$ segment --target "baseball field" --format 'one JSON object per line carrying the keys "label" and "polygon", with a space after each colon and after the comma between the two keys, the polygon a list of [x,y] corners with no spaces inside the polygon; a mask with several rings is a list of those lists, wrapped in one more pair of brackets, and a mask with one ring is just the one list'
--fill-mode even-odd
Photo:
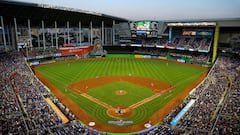
{"label": "baseball field", "polygon": [[141,59],[125,57],[106,57],[108,58],[89,59],[85,59],[74,61],[59,62],[50,64],[37,66],[34,68],[36,76],[56,95],[61,102],[71,110],[80,121],[92,128],[103,132],[120,133],[125,133],[136,132],[140,130],[144,130],[162,121],[167,114],[179,104],[180,104],[192,89],[204,78],[207,73],[207,69],[202,67],[163,60],[145,59]]}

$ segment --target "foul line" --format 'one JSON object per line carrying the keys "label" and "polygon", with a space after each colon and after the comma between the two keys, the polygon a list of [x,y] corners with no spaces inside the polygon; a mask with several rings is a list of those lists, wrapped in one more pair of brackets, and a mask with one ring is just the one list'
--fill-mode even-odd
{"label": "foul line", "polygon": [[[134,104],[133,104],[127,108],[131,108],[134,109],[154,99],[169,91],[174,88],[175,88],[173,85],[172,87],[168,87],[170,88],[164,90],[159,93],[153,95],[138,102]],[[83,94],[79,94],[82,96],[102,106],[108,109],[114,108],[112,106],[100,100],[85,93],[81,93]]]}
{"label": "foul line", "polygon": [[129,105],[129,108],[133,108],[134,109],[152,100],[156,98],[169,91],[174,88],[175,88],[173,85],[172,87],[168,87],[170,88],[164,90],[159,93],[153,95],[140,101],[136,103],[131,105],[130,107]]}
{"label": "foul line", "polygon": [[83,94],[79,94],[82,96],[92,101],[93,101],[98,104],[108,109],[111,108],[112,108],[112,106],[104,102],[89,95],[85,93],[81,93]]}

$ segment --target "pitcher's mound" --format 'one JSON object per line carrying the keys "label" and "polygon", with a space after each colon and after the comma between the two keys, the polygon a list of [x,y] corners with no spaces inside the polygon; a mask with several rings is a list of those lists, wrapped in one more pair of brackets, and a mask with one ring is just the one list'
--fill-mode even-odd
{"label": "pitcher's mound", "polygon": [[116,106],[118,107],[113,107],[108,109],[107,112],[108,115],[113,118],[121,118],[119,119],[123,118],[127,118],[133,115],[134,113],[134,109],[128,107],[120,106]]}
{"label": "pitcher's mound", "polygon": [[126,95],[128,93],[124,90],[118,90],[114,93],[117,95]]}

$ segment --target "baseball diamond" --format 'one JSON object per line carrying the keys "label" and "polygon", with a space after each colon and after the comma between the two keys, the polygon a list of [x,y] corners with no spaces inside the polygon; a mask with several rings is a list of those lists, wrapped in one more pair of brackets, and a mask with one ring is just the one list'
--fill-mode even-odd
{"label": "baseball diamond", "polygon": [[76,115],[79,120],[86,124],[94,122],[93,128],[105,132],[120,133],[128,133],[146,129],[144,125],[150,121],[152,125],[154,125],[162,121],[165,116],[182,101],[195,86],[205,77],[207,69],[205,68],[192,65],[178,63],[161,60],[156,60],[132,58],[121,58],[109,57],[111,58],[89,59],[74,61],[61,62],[39,66],[35,67],[35,73],[38,77],[60,100],[65,105]]}
{"label": "baseball diamond", "polygon": [[63,0],[59,1],[29,0],[0,0],[0,111],[0,134],[19,134],[30,135],[34,134],[88,135],[148,135],[209,134],[213,135],[224,134],[240,134],[239,108],[240,102],[239,98],[240,78],[240,7],[240,2],[225,1],[221,0],[208,2],[202,0],[198,1],[141,1],[96,1],[79,1]]}

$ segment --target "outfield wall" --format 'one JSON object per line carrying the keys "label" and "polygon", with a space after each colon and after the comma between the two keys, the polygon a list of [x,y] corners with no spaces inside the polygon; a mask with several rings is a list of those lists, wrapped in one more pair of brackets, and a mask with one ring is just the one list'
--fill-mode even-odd
{"label": "outfield wall", "polygon": [[148,55],[134,54],[108,54],[105,56],[110,57],[122,57],[137,58],[141,58],[156,59],[167,59],[167,57],[162,56]]}
{"label": "outfield wall", "polygon": [[148,55],[135,54],[134,57],[137,58],[143,58],[156,59],[167,59],[167,57],[162,56]]}
{"label": "outfield wall", "polygon": [[[126,56],[126,57],[133,57],[134,59],[135,55],[128,55],[126,54],[126,55],[122,55],[122,54],[120,56],[125,57]],[[119,57],[115,54],[114,56]],[[63,101],[66,101],[66,99],[64,99]],[[83,114],[80,115],[83,116]],[[85,122],[87,124],[88,122]],[[116,58],[117,60],[118,58]],[[153,60],[154,62],[155,60]],[[80,112],[78,111],[78,113]],[[96,125],[98,125],[97,123]],[[149,55],[148,55],[149,56]],[[149,57],[148,57],[149,58]],[[125,61],[125,60],[124,60]],[[95,63],[95,62],[94,62]],[[175,103],[176,103],[176,102]],[[172,106],[172,105],[171,105]],[[69,108],[70,108],[70,107]],[[159,118],[159,117],[158,117]],[[92,120],[91,121],[92,121]],[[153,123],[154,124],[154,123]],[[144,131],[143,132],[144,132]]]}

